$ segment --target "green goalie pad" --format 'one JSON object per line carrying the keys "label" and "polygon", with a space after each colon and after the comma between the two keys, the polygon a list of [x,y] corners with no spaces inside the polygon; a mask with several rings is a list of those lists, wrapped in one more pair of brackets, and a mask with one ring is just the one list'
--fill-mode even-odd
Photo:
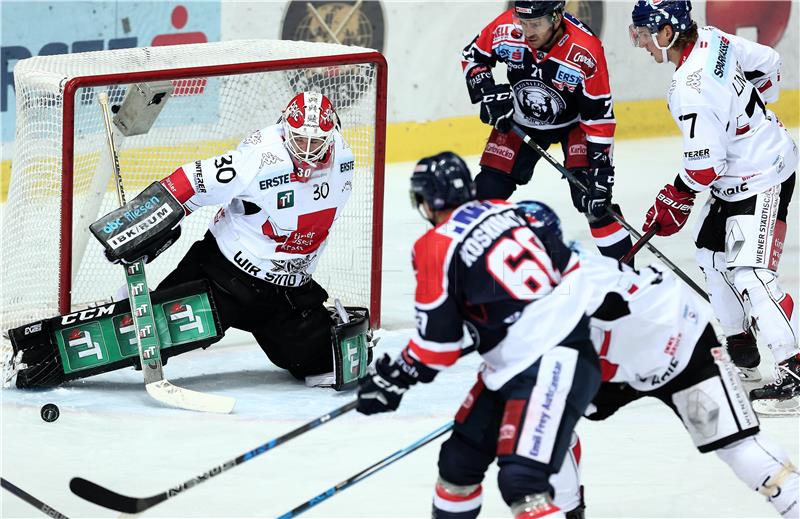
{"label": "green goalie pad", "polygon": [[371,344],[372,334],[369,324],[369,313],[367,309],[362,307],[343,307],[349,316],[349,322],[345,324],[334,309],[330,309],[334,322],[332,329],[332,334],[334,365],[334,382],[332,387],[337,391],[352,389],[357,385],[359,379],[366,375],[370,358],[369,351]]}
{"label": "green goalie pad", "polygon": [[[88,308],[68,314],[27,324],[9,331],[15,358],[22,351],[16,382],[17,388],[53,387],[68,381],[87,377],[131,366],[141,369],[136,334],[128,300]],[[161,348],[161,357],[165,365],[169,357],[199,348],[205,348],[221,339],[223,335],[213,298],[205,281],[196,281],[152,293],[153,313]]]}

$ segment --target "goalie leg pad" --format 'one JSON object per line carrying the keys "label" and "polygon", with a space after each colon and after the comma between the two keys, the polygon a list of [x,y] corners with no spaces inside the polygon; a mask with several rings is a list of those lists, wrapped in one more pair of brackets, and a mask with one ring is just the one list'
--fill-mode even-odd
{"label": "goalie leg pad", "polygon": [[[128,301],[119,301],[32,323],[9,331],[14,355],[22,351],[21,364],[25,366],[17,374],[16,386],[20,388],[53,387],[67,381],[84,378],[129,366],[140,368],[136,335]],[[151,293],[164,363],[172,356],[199,348],[205,348],[221,339],[223,332],[217,316],[215,303],[205,282],[199,281]]]}
{"label": "goalie leg pad", "polygon": [[358,307],[344,307],[349,319],[347,323],[342,322],[340,317],[334,308],[329,310],[335,323],[331,330],[335,381],[333,388],[338,391],[356,387],[359,379],[365,376],[370,358],[371,332],[369,324],[369,313],[366,308]]}

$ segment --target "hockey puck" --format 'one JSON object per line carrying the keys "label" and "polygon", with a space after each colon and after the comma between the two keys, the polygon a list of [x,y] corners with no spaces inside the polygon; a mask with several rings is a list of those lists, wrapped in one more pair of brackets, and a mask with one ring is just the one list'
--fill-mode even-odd
{"label": "hockey puck", "polygon": [[42,406],[41,411],[41,418],[46,422],[53,422],[57,420],[60,415],[59,408],[55,404],[49,403]]}

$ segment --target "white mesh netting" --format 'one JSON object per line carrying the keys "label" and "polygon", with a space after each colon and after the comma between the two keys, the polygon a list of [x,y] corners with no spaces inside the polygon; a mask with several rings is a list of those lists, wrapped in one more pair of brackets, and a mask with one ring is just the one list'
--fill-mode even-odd
{"label": "white mesh netting", "polygon": [[[97,91],[107,90],[112,105],[121,103],[130,85],[120,74],[204,67],[202,75],[172,80],[175,90],[148,133],[130,137],[116,136],[125,190],[129,199],[150,183],[167,175],[181,164],[226,152],[252,131],[275,122],[290,98],[299,90],[317,90],[330,97],[342,121],[343,133],[357,157],[353,195],[340,220],[336,223],[314,279],[345,304],[370,307],[371,274],[380,264],[373,259],[373,203],[376,183],[384,172],[376,170],[374,151],[376,143],[377,65],[366,58],[369,49],[320,43],[252,40],[191,45],[129,49],[32,58],[18,62],[15,69],[17,105],[15,152],[2,232],[0,283],[0,327],[4,330],[59,313],[59,298],[68,298],[72,311],[109,298],[125,282],[122,268],[105,262],[100,245],[89,235],[88,224],[117,205],[113,183],[97,180],[108,178],[108,163],[101,112],[96,102]],[[151,289],[172,269],[191,244],[203,234],[217,208],[205,208],[184,220],[181,240],[146,268]],[[69,78],[105,75],[105,86],[78,88],[74,100],[74,121],[64,120],[64,85]],[[72,242],[61,241],[62,201],[62,174],[73,176],[73,192],[67,198],[72,208]],[[71,288],[59,284],[63,249],[72,260]],[[217,76],[213,74],[233,63],[272,62]],[[313,58],[336,55],[348,64],[315,64]],[[74,147],[72,164],[61,164],[64,145]],[[351,63],[353,55],[365,54],[364,63]],[[74,139],[63,138],[72,124]],[[158,80],[172,79],[159,73]]]}

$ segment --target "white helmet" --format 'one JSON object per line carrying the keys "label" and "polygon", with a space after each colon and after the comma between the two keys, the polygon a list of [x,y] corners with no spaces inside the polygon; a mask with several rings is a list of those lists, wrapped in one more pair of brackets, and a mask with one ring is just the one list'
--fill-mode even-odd
{"label": "white helmet", "polygon": [[330,100],[324,94],[308,91],[297,94],[289,103],[282,115],[282,122],[287,149],[291,156],[299,162],[314,167],[318,161],[325,159],[333,141],[334,131],[340,128],[339,119]]}

